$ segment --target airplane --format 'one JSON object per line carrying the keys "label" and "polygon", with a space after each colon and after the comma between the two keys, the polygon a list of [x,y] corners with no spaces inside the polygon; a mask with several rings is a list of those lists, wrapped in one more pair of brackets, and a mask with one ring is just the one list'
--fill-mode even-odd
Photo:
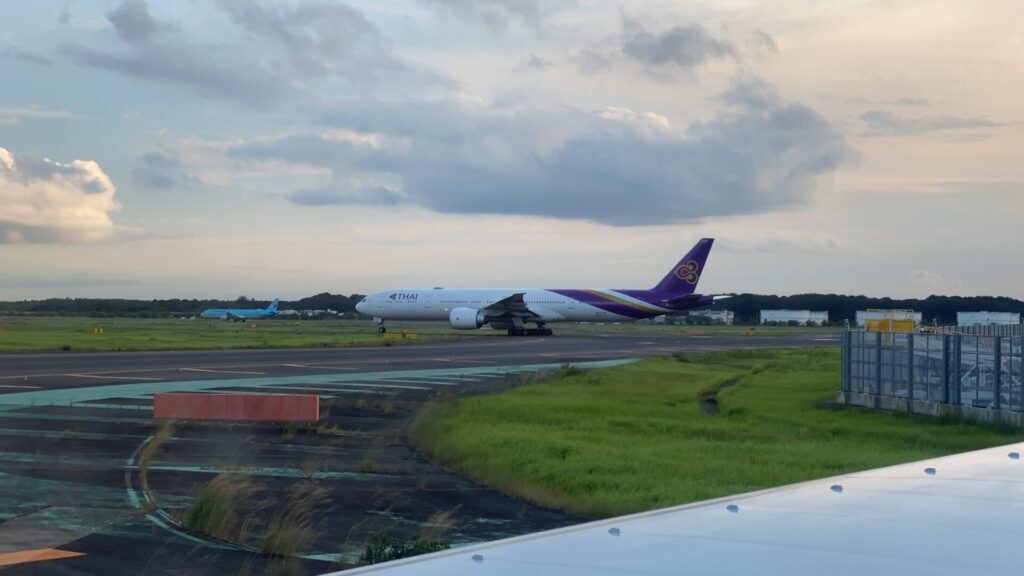
{"label": "airplane", "polygon": [[265,318],[274,316],[278,313],[279,298],[275,298],[265,309],[208,309],[203,311],[200,316],[203,318],[215,318],[223,320],[231,320],[240,321]]}
{"label": "airplane", "polygon": [[[545,325],[557,322],[609,322],[649,318],[707,306],[729,296],[700,294],[695,292],[714,239],[705,237],[699,241],[667,274],[656,286],[649,289],[407,289],[378,292],[367,296],[356,305],[356,310],[375,319],[381,333],[386,332],[384,320],[448,320],[453,328],[469,330],[486,326],[507,330],[510,336],[535,335],[549,336],[554,333]],[[527,328],[531,322],[537,328]]]}

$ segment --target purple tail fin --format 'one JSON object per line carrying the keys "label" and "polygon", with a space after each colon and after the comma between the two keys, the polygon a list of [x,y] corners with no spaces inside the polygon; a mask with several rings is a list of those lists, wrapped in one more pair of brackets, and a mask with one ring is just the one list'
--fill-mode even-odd
{"label": "purple tail fin", "polygon": [[699,241],[672,269],[658,284],[652,291],[666,294],[677,295],[694,293],[700,277],[704,270],[705,263],[714,242],[714,238],[704,238]]}

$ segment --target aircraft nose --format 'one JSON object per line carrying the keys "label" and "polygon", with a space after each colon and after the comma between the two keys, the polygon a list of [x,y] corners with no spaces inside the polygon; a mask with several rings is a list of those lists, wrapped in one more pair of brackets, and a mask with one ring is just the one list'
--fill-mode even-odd
{"label": "aircraft nose", "polygon": [[359,312],[361,313],[365,313],[366,304],[366,300],[364,299],[355,305],[355,309]]}

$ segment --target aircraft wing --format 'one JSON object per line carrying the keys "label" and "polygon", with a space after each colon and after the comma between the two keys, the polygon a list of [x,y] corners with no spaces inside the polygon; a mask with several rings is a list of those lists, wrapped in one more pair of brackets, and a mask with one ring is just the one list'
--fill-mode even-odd
{"label": "aircraft wing", "polygon": [[516,293],[497,301],[482,309],[490,316],[509,316],[527,318],[534,317],[538,315],[530,310],[524,300],[525,293]]}
{"label": "aircraft wing", "polygon": [[590,575],[728,575],[783,574],[789,576],[936,575],[1018,575],[1023,571],[1020,544],[1024,536],[1024,464],[1024,443],[862,472],[606,520],[334,573],[338,576],[373,574],[383,576],[426,575],[480,576],[545,575],[573,576]]}

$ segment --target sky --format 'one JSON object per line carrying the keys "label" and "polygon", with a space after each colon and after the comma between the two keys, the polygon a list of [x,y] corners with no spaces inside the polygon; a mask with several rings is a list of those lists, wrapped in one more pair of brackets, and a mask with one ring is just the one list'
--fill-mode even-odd
{"label": "sky", "polygon": [[701,237],[717,238],[700,291],[787,294],[817,292],[917,298],[935,294],[1024,296],[1021,227],[1024,217],[1024,4],[1016,0],[915,0],[644,2],[513,0],[193,0],[180,2],[39,0],[5,3],[0,42],[0,300],[58,297],[193,298],[298,298],[319,292],[362,293],[401,287],[651,287]]}

